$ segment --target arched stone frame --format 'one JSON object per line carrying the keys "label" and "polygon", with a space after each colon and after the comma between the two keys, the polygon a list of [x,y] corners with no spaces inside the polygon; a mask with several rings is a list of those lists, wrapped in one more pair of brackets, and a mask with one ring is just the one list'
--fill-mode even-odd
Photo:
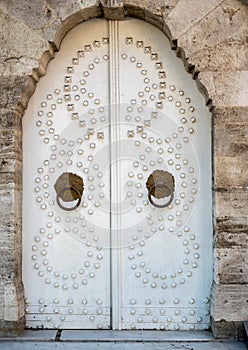
{"label": "arched stone frame", "polygon": [[[186,1],[180,0],[169,1],[170,6],[160,1],[105,1],[101,3],[91,0],[78,2],[71,0],[65,4],[50,5],[42,1],[37,4],[21,4],[23,10],[8,5],[6,0],[2,2],[0,11],[4,40],[2,44],[4,58],[1,63],[2,76],[0,81],[2,93],[0,100],[1,117],[0,124],[1,139],[0,162],[0,207],[3,214],[0,221],[1,235],[1,266],[2,270],[0,314],[1,334],[16,334],[21,332],[25,324],[24,317],[24,299],[21,274],[21,207],[22,185],[21,119],[30,98],[35,89],[35,85],[41,75],[45,74],[46,65],[53,56],[65,34],[77,24],[90,18],[103,16],[107,19],[116,19],[123,20],[127,15],[140,18],[157,26],[169,37],[172,47],[183,60],[186,70],[191,73],[203,95],[213,117],[213,187],[215,248],[214,246],[215,274],[212,290],[212,328],[216,336],[236,333],[241,321],[247,319],[247,303],[245,290],[247,282],[245,248],[246,241],[245,202],[247,198],[247,166],[242,165],[247,147],[244,130],[245,122],[243,115],[247,106],[247,71],[245,44],[241,39],[241,33],[245,31],[245,17],[248,11],[244,4],[236,0],[211,2],[187,2],[187,15],[184,10]],[[232,64],[225,60],[225,55],[218,54],[218,45],[214,50],[212,41],[217,38],[212,34],[214,28],[219,31],[220,43],[232,59]],[[228,45],[239,45],[241,54],[236,59],[232,49],[228,51]],[[36,5],[40,10],[32,18],[28,17],[28,10],[35,13]],[[238,32],[238,39],[228,42]],[[222,135],[225,124],[227,128],[226,134]],[[229,205],[225,204],[226,200],[231,197]],[[227,140],[228,135],[232,138],[228,144]],[[204,43],[208,45],[204,54]],[[209,17],[213,26],[209,27]],[[209,47],[213,48],[209,57]],[[39,23],[41,30],[37,29]],[[230,28],[226,30],[227,23]]]}

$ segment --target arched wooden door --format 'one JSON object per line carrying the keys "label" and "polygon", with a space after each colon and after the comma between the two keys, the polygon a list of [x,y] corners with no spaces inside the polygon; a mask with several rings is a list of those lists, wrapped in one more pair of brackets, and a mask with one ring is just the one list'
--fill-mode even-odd
{"label": "arched wooden door", "polygon": [[49,64],[46,76],[40,79],[23,120],[24,141],[23,238],[23,272],[26,300],[26,318],[28,327],[94,329],[204,329],[209,326],[209,299],[212,274],[210,115],[190,75],[186,73],[181,62],[171,50],[167,38],[156,28],[140,20],[130,19],[121,22],[97,19],[78,25],[68,34],[54,60]]}

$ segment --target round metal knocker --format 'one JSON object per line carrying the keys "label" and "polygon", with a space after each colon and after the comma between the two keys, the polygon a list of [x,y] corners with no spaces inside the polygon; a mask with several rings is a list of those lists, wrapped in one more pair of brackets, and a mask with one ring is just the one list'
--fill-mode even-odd
{"label": "round metal knocker", "polygon": [[[55,184],[54,187],[57,194],[56,200],[59,207],[64,210],[66,211],[70,211],[74,210],[80,205],[84,187],[83,179],[79,176],[75,174],[66,172],[60,175]],[[67,207],[63,205],[61,201],[66,202],[70,202],[74,201],[77,200],[76,204],[71,207]]]}
{"label": "round metal knocker", "polygon": [[[159,208],[164,208],[170,205],[174,198],[174,178],[172,174],[166,171],[162,170],[156,170],[149,176],[147,180],[146,185],[148,192],[148,198],[151,204],[156,207]],[[169,199],[163,204],[156,204],[152,197],[157,198],[155,199],[160,199],[169,197]]]}

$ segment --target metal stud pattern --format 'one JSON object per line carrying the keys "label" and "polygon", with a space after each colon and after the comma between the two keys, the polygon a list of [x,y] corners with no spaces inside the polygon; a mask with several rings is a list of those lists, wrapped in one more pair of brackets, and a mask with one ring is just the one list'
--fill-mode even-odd
{"label": "metal stud pattern", "polygon": [[[35,150],[41,149],[38,157],[26,154],[26,164],[32,164],[32,173],[27,173],[27,180],[24,184],[24,206],[34,208],[34,222],[30,223],[30,216],[24,217],[24,232],[29,231],[24,252],[24,272],[26,295],[26,318],[28,327],[41,328],[110,328],[109,251],[109,235],[110,212],[108,196],[109,188],[104,169],[105,163],[109,164],[108,155],[102,163],[102,155],[97,150],[108,148],[109,140],[108,126],[109,122],[109,99],[108,92],[102,93],[100,86],[108,80],[109,40],[106,22],[96,21],[103,29],[99,31],[103,36],[91,40],[87,36],[85,45],[79,50],[76,38],[82,36],[82,28],[73,40],[73,30],[68,36],[58,54],[56,65],[50,68],[53,72],[64,72],[64,75],[58,75],[49,82],[49,74],[43,79],[48,79],[33,98],[31,110],[24,118],[24,127],[27,133],[24,137],[24,145],[29,148],[30,132],[34,135]],[[58,207],[54,187],[57,178],[65,171],[73,172],[83,178],[86,184],[80,207],[70,212],[65,212]],[[99,76],[99,88],[95,87],[95,76]],[[44,94],[48,85],[51,92]],[[102,288],[95,288],[98,284]],[[102,205],[106,211],[101,210]],[[36,116],[32,117],[35,110]]]}
{"label": "metal stud pattern", "polygon": [[[122,270],[122,283],[126,288],[122,291],[120,312],[124,329],[194,330],[207,328],[209,324],[209,299],[211,276],[211,264],[206,255],[207,250],[211,257],[210,168],[210,131],[204,145],[200,143],[206,137],[204,130],[210,130],[209,116],[207,111],[199,102],[200,96],[190,82],[186,82],[182,67],[174,68],[175,60],[159,48],[167,46],[159,31],[155,29],[153,40],[144,39],[147,27],[147,38],[151,27],[145,25],[139,30],[129,29],[125,23],[120,23],[121,49],[120,89],[122,93],[119,101],[121,106],[120,119],[122,126],[119,137],[122,141],[119,159],[131,159],[121,163],[121,185],[124,190],[122,205],[122,221],[119,227],[122,250],[120,254]],[[162,169],[172,173],[175,178],[175,196],[173,202],[165,209],[154,208],[148,201],[145,184],[148,177],[155,169]],[[201,169],[203,157],[208,159],[208,168]],[[209,215],[202,227],[201,221],[205,209]],[[129,81],[136,77],[134,89],[130,88]],[[207,202],[201,197],[206,191],[208,187]],[[209,282],[204,281],[204,275]]]}
{"label": "metal stud pattern", "polygon": [[[50,63],[48,73],[34,96],[24,119],[24,224],[25,242],[23,271],[26,294],[26,318],[28,327],[53,328],[91,328],[183,330],[206,329],[209,325],[209,300],[211,273],[211,264],[208,259],[211,253],[210,188],[210,139],[205,130],[210,130],[208,114],[193,83],[180,66],[175,69],[175,58],[170,51],[166,38],[156,29],[137,20],[130,20],[118,23],[120,36],[117,45],[113,39],[113,34],[104,20],[93,20],[92,25],[97,27],[98,37],[92,29],[90,22],[72,30],[64,41],[55,64]],[[75,211],[63,212],[57,205],[53,184],[62,172],[73,172],[83,178],[85,186],[81,204]],[[155,169],[166,170],[173,174],[175,181],[175,197],[167,209],[154,208],[147,199],[146,180]],[[113,63],[113,51],[119,63],[120,69],[115,79],[119,88],[112,87],[109,78],[109,69],[116,73]],[[144,35],[152,29],[154,41]],[[110,319],[110,295],[112,295],[112,325]],[[39,150],[38,155],[28,152],[31,148]],[[82,41],[82,33],[86,33],[84,45],[79,45]],[[113,169],[118,176],[110,181]],[[34,211],[34,221],[30,221],[30,211]],[[114,252],[110,266],[110,252],[112,247]],[[135,78],[135,86],[130,88],[130,81]],[[112,268],[112,292],[109,287]],[[119,107],[114,112],[110,102]],[[110,95],[106,85],[110,83]],[[33,280],[38,287],[33,289]],[[48,85],[50,91],[44,95]]]}

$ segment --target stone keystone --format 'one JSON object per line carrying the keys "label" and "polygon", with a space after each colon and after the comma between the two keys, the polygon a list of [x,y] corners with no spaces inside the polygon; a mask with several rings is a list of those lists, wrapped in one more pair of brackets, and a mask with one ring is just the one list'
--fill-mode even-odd
{"label": "stone keystone", "polygon": [[101,4],[104,14],[105,19],[112,20],[124,20],[125,18],[124,6],[124,2],[120,0],[101,0]]}

